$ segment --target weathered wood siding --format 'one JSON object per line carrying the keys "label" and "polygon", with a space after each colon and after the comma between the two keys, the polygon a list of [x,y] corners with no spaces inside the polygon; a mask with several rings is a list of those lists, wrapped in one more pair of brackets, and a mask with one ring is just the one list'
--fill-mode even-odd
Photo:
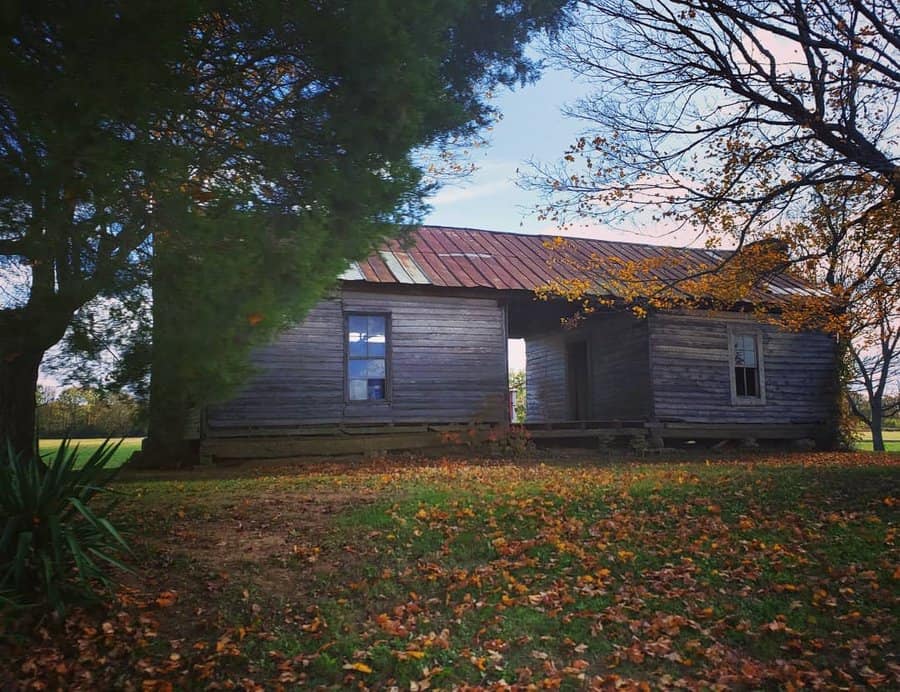
{"label": "weathered wood siding", "polygon": [[525,341],[526,355],[526,422],[550,422],[567,420],[569,407],[567,389],[566,356],[565,337],[560,332],[526,337]]}
{"label": "weathered wood siding", "polygon": [[[300,325],[283,333],[273,344],[258,349],[253,357],[257,372],[230,401],[209,408],[207,417],[208,435],[232,428],[279,428],[352,422],[356,423],[506,421],[507,379],[505,313],[495,299],[345,290],[339,296],[320,302]],[[390,313],[391,400],[387,402],[345,402],[344,349],[344,312],[371,312]]]}
{"label": "weathered wood siding", "polygon": [[344,291],[343,306],[346,311],[391,311],[391,328],[392,404],[381,411],[367,403],[348,404],[344,413],[345,420],[416,422],[502,422],[508,419],[507,399],[508,395],[506,320],[504,309],[493,299],[357,292]]}
{"label": "weathered wood siding", "polygon": [[[835,345],[827,335],[815,332],[789,332],[737,315],[690,313],[683,314],[660,313],[649,316],[652,382],[655,417],[661,421],[678,421],[704,423],[809,423],[827,422],[833,414]],[[764,404],[751,405],[731,403],[731,367],[728,330],[730,324],[735,327],[756,329],[761,335],[766,398]]]}
{"label": "weathered wood siding", "polygon": [[594,420],[641,420],[649,417],[651,408],[649,365],[649,331],[647,321],[634,318],[630,313],[596,315],[575,331],[559,331],[526,337],[526,389],[528,422],[551,422],[572,420],[567,356],[567,343],[587,340],[590,363],[590,408],[589,417]]}
{"label": "weathered wood siding", "polygon": [[651,399],[649,361],[649,329],[647,320],[634,317],[631,313],[617,313],[609,315],[603,315],[589,324],[592,367],[592,418],[600,420],[640,420],[648,418],[651,412]]}
{"label": "weathered wood siding", "polygon": [[252,357],[256,372],[228,402],[207,408],[207,431],[214,435],[217,429],[260,427],[294,426],[307,423],[333,423],[341,420],[344,403],[343,386],[343,320],[340,300],[330,299],[322,301],[309,312],[303,323],[284,332],[271,344],[257,348]]}

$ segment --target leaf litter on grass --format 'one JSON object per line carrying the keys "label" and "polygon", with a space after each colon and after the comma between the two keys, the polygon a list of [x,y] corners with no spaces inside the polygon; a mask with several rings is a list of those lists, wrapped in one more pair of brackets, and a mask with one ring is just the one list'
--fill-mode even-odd
{"label": "leaf litter on grass", "polygon": [[75,612],[60,627],[40,626],[6,647],[9,684],[90,689],[288,688],[298,685],[412,689],[536,687],[548,689],[618,688],[897,687],[900,683],[897,649],[900,560],[896,544],[900,464],[890,456],[804,454],[708,463],[508,463],[491,460],[378,459],[366,465],[289,469],[257,477],[145,483],[128,508],[139,531],[142,573],[107,611]]}

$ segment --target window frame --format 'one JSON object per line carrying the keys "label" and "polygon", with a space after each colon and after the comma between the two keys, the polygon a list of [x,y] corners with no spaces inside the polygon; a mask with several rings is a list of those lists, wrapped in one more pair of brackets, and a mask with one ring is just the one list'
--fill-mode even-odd
{"label": "window frame", "polygon": [[[766,390],[765,369],[763,351],[763,336],[760,329],[729,325],[728,330],[728,356],[731,402],[735,406],[758,406],[766,404]],[[758,396],[738,395],[735,371],[736,367],[735,359],[736,341],[738,337],[750,337],[754,339],[756,351],[757,364]]]}
{"label": "window frame", "polygon": [[[392,399],[392,334],[391,313],[383,311],[367,311],[356,310],[343,312],[343,367],[344,399],[345,405],[362,406],[383,406],[391,403]],[[350,384],[349,363],[352,359],[350,355],[349,324],[351,317],[382,317],[385,321],[385,353],[384,357],[385,365],[385,384],[384,399],[350,399]],[[369,358],[359,360],[368,360]]]}

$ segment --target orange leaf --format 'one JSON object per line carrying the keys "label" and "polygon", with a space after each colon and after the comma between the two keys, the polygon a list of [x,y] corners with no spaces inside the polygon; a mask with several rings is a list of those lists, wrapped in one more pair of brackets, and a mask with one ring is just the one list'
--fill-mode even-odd
{"label": "orange leaf", "polygon": [[177,598],[177,593],[173,591],[163,591],[160,595],[156,600],[157,605],[162,608],[171,607],[176,602]]}

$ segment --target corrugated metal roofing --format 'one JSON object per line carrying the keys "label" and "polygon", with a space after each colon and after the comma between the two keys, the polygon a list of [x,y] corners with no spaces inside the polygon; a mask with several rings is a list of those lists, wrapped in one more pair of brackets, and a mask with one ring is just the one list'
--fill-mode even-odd
{"label": "corrugated metal roofing", "polygon": [[[615,257],[627,261],[639,261],[648,259],[677,260],[661,266],[657,271],[663,280],[676,280],[685,276],[683,266],[709,265],[711,259],[724,258],[725,254],[703,248],[681,248],[583,238],[566,237],[565,251],[561,253],[548,247],[557,236],[524,234],[444,227],[424,226],[418,228],[403,244],[394,239],[364,261],[352,264],[341,278],[348,281],[365,281],[370,283],[431,285],[443,287],[482,288],[501,290],[533,290],[554,280],[584,277],[583,266],[593,257]],[[795,277],[783,275],[773,279],[764,295],[747,297],[771,301],[791,295],[812,295],[815,289]],[[603,292],[603,276],[592,276],[599,292]],[[561,260],[571,256],[576,267]]]}

